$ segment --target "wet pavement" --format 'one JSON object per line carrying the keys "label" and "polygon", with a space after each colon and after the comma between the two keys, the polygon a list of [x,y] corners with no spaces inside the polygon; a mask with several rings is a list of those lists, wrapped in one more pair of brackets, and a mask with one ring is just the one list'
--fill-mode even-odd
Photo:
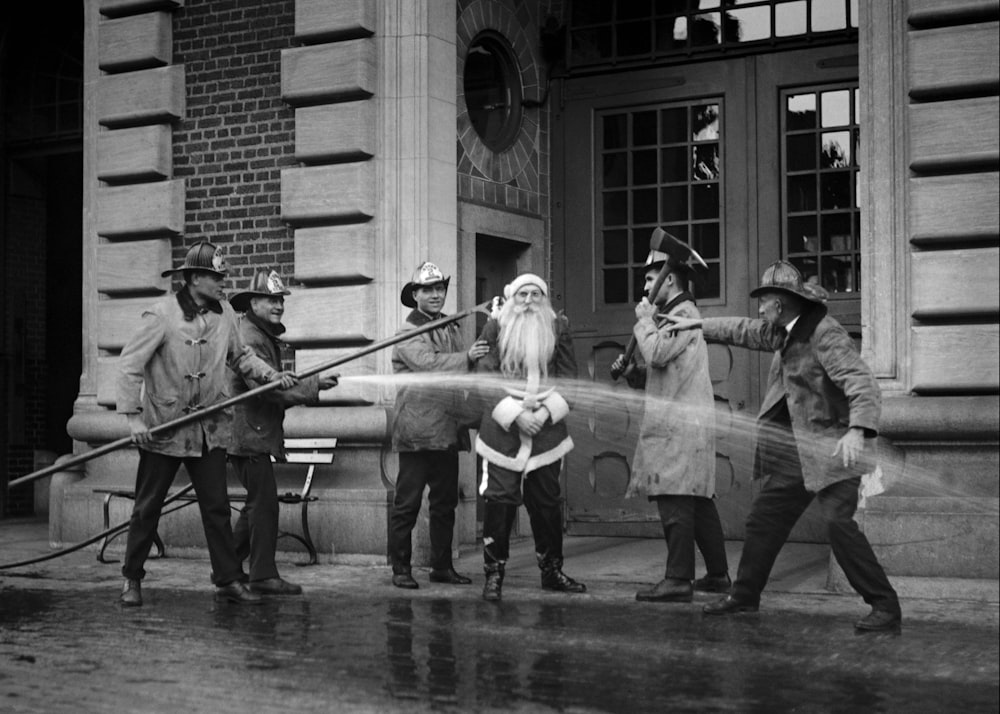
{"label": "wet pavement", "polygon": [[[604,576],[580,554],[577,570],[568,556],[566,571],[589,584],[589,594],[574,596],[543,592],[521,544],[499,606],[480,600],[482,578],[472,557],[461,559],[459,569],[475,577],[472,587],[430,584],[425,570],[418,570],[419,591],[392,589],[387,567],[370,565],[281,566],[285,576],[306,586],[305,596],[270,600],[258,608],[213,603],[206,559],[173,557],[149,563],[142,608],[123,610],[117,606],[118,566],[97,564],[88,550],[39,565],[0,571],[0,712],[278,712],[513,711],[517,712],[998,711],[998,603],[904,598],[905,621],[901,634],[856,635],[851,624],[867,610],[858,598],[816,590],[767,593],[760,612],[721,619],[702,616],[699,606],[715,596],[697,595],[695,604],[635,603],[636,582]],[[30,544],[5,542],[0,522],[0,562],[31,551]],[[633,572],[619,555],[616,570]]]}

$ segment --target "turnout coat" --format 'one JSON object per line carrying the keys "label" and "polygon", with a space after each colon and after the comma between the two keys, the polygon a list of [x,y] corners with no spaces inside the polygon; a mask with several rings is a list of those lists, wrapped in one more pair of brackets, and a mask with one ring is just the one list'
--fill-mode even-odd
{"label": "turnout coat", "polygon": [[[471,445],[468,429],[460,422],[459,389],[448,386],[445,379],[438,385],[431,380],[424,384],[405,384],[398,388],[392,424],[392,447],[395,452],[460,450],[467,451]],[[454,322],[439,329],[424,333],[396,345],[392,354],[392,367],[395,374],[434,372],[468,373],[471,367],[458,325]],[[415,308],[409,315],[398,334],[429,324],[433,318]]]}
{"label": "turnout coat", "polygon": [[790,332],[761,320],[745,318],[707,318],[702,322],[705,339],[763,351],[774,351],[765,395],[758,415],[758,433],[754,478],[762,478],[769,474],[762,446],[782,431],[782,423],[775,421],[785,401],[806,489],[815,493],[838,481],[859,477],[874,468],[875,444],[866,440],[864,455],[853,467],[845,468],[840,455],[833,456],[837,443],[851,427],[862,428],[869,441],[876,437],[881,406],[880,388],[868,365],[862,360],[851,337],[839,323],[828,316],[825,305],[814,305],[800,316]]}
{"label": "turnout coat", "polygon": [[[318,402],[319,377],[314,375],[300,381],[297,385],[285,390],[274,390],[248,399],[234,406],[232,441],[227,453],[238,456],[271,455],[280,460],[284,459],[284,441],[283,420],[286,407],[302,404],[314,404]],[[281,370],[281,343],[271,326],[258,320],[253,314],[248,312],[239,321],[240,335],[246,345],[259,357],[275,370]],[[235,396],[260,386],[263,382],[248,378],[236,371],[229,369],[231,392]]]}
{"label": "turnout coat", "polygon": [[[711,497],[715,495],[716,464],[714,430],[714,394],[708,370],[707,346],[700,330],[669,332],[666,325],[658,325],[659,320],[650,317],[638,320],[633,329],[637,347],[645,363],[645,409],[626,497],[645,495],[649,497],[669,495]],[[663,307],[661,313],[684,318],[700,318],[700,314],[691,296],[683,292]]]}
{"label": "turnout coat", "polygon": [[[118,375],[116,385],[118,414],[141,413],[146,426],[153,427],[224,400],[230,396],[229,378],[226,369],[227,364],[243,375],[262,382],[272,381],[277,372],[243,343],[238,330],[235,312],[228,302],[217,303],[217,309],[199,311],[190,321],[186,319],[179,300],[190,299],[184,288],[181,292],[160,300],[143,311],[139,328],[122,350],[118,363]],[[154,437],[144,450],[176,457],[201,457],[205,445],[209,449],[230,447],[232,412],[226,409]]]}
{"label": "turnout coat", "polygon": [[[558,384],[557,380],[571,380],[577,377],[577,367],[567,318],[559,313],[556,325],[557,335],[556,346],[548,365],[548,378],[540,384],[537,392],[527,393],[525,381],[512,379],[502,387],[483,386],[479,389],[483,412],[476,442],[476,452],[488,463],[519,474],[524,474],[558,461],[574,447],[565,420],[569,412],[569,403],[563,392],[567,392],[566,383]],[[477,371],[499,373],[500,363],[498,346],[499,324],[495,319],[489,319],[480,337],[490,344],[490,352],[477,363]],[[517,416],[525,409],[536,409],[543,405],[549,410],[550,418],[534,438],[522,433],[515,423]]]}

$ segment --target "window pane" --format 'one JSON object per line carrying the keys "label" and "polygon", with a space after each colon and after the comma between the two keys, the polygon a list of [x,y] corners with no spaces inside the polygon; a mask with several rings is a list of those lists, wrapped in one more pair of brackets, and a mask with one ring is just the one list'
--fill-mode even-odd
{"label": "window pane", "polygon": [[603,179],[605,187],[619,187],[627,185],[627,154],[623,152],[610,154],[605,154],[603,158]]}
{"label": "window pane", "polygon": [[648,189],[632,191],[633,209],[632,223],[657,223],[656,188]]}
{"label": "window pane", "polygon": [[719,208],[719,186],[716,182],[712,184],[701,184],[692,186],[693,208],[692,217],[696,219],[717,218],[720,212]]}
{"label": "window pane", "polygon": [[662,179],[664,183],[680,182],[687,181],[688,177],[688,173],[687,152],[686,147],[677,147],[673,148],[668,148],[661,151],[661,163]]}
{"label": "window pane", "polygon": [[632,283],[633,287],[632,294],[632,298],[631,302],[636,303],[640,302],[645,292],[645,276],[646,270],[644,266],[633,268],[633,279]]}
{"label": "window pane", "polygon": [[697,15],[692,18],[690,33],[691,44],[696,47],[716,45],[720,43],[720,13],[706,13],[708,14]]}
{"label": "window pane", "polygon": [[811,29],[815,32],[821,32],[847,28],[846,7],[844,0],[811,0],[812,18]]}
{"label": "window pane", "polygon": [[603,231],[604,248],[603,253],[603,262],[608,265],[620,264],[624,264],[628,262],[628,230],[616,230],[612,231]]}
{"label": "window pane", "polygon": [[819,282],[818,275],[818,259],[814,257],[792,257],[788,259],[799,271],[805,281],[815,283]]}
{"label": "window pane", "polygon": [[822,266],[822,286],[832,292],[854,292],[856,288],[856,276],[853,265],[853,256],[849,255],[841,256],[824,256]]}
{"label": "window pane", "polygon": [[583,64],[599,62],[612,57],[612,36],[610,27],[600,27],[590,29],[574,30],[571,35],[571,61],[576,64]]}
{"label": "window pane", "polygon": [[775,6],[775,36],[784,37],[805,34],[806,30],[806,0],[797,0],[793,2],[780,3]]}
{"label": "window pane", "polygon": [[851,232],[851,213],[825,214],[821,219],[822,229],[822,251],[844,252],[853,250],[853,242]]}
{"label": "window pane", "polygon": [[652,231],[646,228],[632,231],[632,261],[639,263],[644,264],[649,252],[649,244]]}
{"label": "window pane", "polygon": [[637,112],[632,115],[633,119],[633,134],[632,141],[633,145],[637,146],[653,144],[657,143],[657,119],[656,112],[652,111],[645,111],[643,112]]}
{"label": "window pane", "polygon": [[696,106],[692,108],[692,139],[696,141],[701,141],[718,140],[719,136],[719,104],[709,104],[707,105]]}
{"label": "window pane", "polygon": [[707,144],[693,147],[693,169],[692,174],[693,180],[715,180],[719,178],[719,157],[717,144]]}
{"label": "window pane", "polygon": [[617,55],[623,56],[649,54],[652,48],[651,26],[647,20],[646,22],[616,24]]}
{"label": "window pane", "polygon": [[755,7],[736,10],[732,10],[727,13],[732,22],[736,23],[735,34],[735,40],[742,42],[748,42],[771,38],[770,18],[770,8],[766,6]]}
{"label": "window pane", "polygon": [[816,253],[818,246],[816,224],[816,219],[814,215],[793,217],[788,219],[787,244],[789,253]]}
{"label": "window pane", "polygon": [[661,217],[664,222],[687,220],[688,216],[687,195],[687,186],[680,186],[678,187],[670,187],[661,189]]}
{"label": "window pane", "polygon": [[633,168],[632,181],[633,185],[654,184],[657,182],[657,169],[656,160],[657,154],[656,150],[645,150],[633,152]]}
{"label": "window pane", "polygon": [[687,108],[663,109],[660,114],[661,124],[661,141],[664,143],[672,143],[685,142],[688,136],[687,129]]}
{"label": "window pane", "polygon": [[710,260],[719,258],[721,252],[719,227],[719,223],[702,223],[692,226],[692,238],[691,247],[700,254],[703,259]]}
{"label": "window pane", "polygon": [[797,176],[791,176],[787,178],[788,196],[788,208],[789,212],[815,211],[817,205],[816,196],[816,177],[812,174]]}
{"label": "window pane", "polygon": [[626,225],[628,212],[628,193],[624,191],[618,191],[614,192],[605,192],[603,199],[603,223],[608,226],[613,225]]}
{"label": "window pane", "polygon": [[655,20],[655,48],[657,52],[668,52],[683,48],[686,44],[686,19],[682,17],[673,17]]}
{"label": "window pane", "polygon": [[626,114],[604,116],[604,137],[603,148],[608,149],[625,147],[627,145]]}
{"label": "window pane", "polygon": [[786,131],[816,128],[816,96],[813,92],[808,94],[792,95],[787,98],[786,125]]}
{"label": "window pane", "polygon": [[[617,19],[621,20],[647,18],[651,16],[651,0],[620,0],[617,4]],[[605,1],[609,6],[612,3]]]}
{"label": "window pane", "polygon": [[851,125],[850,100],[850,90],[839,90],[837,91],[825,92],[821,93],[821,127],[835,127]]}
{"label": "window pane", "polygon": [[628,286],[628,277],[629,271],[625,268],[619,269],[607,269],[603,271],[604,279],[604,303],[623,303],[628,302],[629,295]]}
{"label": "window pane", "polygon": [[852,166],[851,147],[851,135],[849,131],[831,132],[823,133],[821,138],[822,144],[821,159],[820,164],[821,168],[844,168]]}
{"label": "window pane", "polygon": [[821,174],[821,191],[822,197],[821,206],[822,210],[853,208],[854,202],[850,188],[850,171]]}
{"label": "window pane", "polygon": [[786,139],[786,163],[788,171],[814,170],[816,166],[815,145],[815,134],[809,133],[807,134],[789,135]]}
{"label": "window pane", "polygon": [[569,5],[572,15],[572,21],[574,25],[593,24],[603,22],[610,22],[612,19],[612,3],[602,0],[575,0]]}
{"label": "window pane", "polygon": [[719,263],[710,263],[708,270],[702,270],[697,272],[694,280],[695,294],[696,298],[716,298],[721,296],[721,267]]}

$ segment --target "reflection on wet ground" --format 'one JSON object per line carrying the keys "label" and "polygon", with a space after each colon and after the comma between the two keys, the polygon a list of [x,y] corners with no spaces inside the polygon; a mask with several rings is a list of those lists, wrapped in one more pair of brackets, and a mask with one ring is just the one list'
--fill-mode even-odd
{"label": "reflection on wet ground", "polygon": [[105,593],[0,589],[0,711],[487,711],[491,710],[649,712],[682,711],[997,711],[998,644],[995,629],[926,621],[907,623],[902,635],[856,635],[842,617],[784,611],[727,618],[704,618],[697,608],[573,600],[561,596],[495,605],[471,599],[376,597],[322,593],[245,608],[214,604],[204,592],[162,589],[148,594],[145,608],[121,611]]}

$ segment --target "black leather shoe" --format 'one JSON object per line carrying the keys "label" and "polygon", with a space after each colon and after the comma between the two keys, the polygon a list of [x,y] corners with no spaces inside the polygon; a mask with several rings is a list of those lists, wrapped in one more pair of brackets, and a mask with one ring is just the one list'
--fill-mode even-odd
{"label": "black leather shoe", "polygon": [[727,615],[745,612],[757,612],[759,608],[759,603],[738,600],[732,596],[728,596],[715,602],[706,604],[703,608],[704,614],[711,615]]}
{"label": "black leather shoe", "polygon": [[873,608],[871,612],[860,620],[855,623],[855,628],[860,631],[872,632],[893,631],[898,631],[901,627],[901,614]]}
{"label": "black leather shoe", "polygon": [[460,585],[464,585],[471,584],[473,580],[458,573],[452,568],[445,570],[432,570],[429,576],[430,582]]}
{"label": "black leather shoe", "polygon": [[729,593],[731,589],[731,580],[727,574],[721,575],[707,575],[694,581],[693,587],[695,591],[713,593]]}
{"label": "black leather shoe", "polygon": [[259,595],[249,590],[247,586],[237,580],[230,583],[216,588],[215,595],[215,600],[221,602],[229,602],[242,605],[259,605],[263,603],[263,598]]}
{"label": "black leather shoe", "polygon": [[690,581],[671,578],[666,578],[658,583],[652,588],[638,591],[635,596],[637,601],[648,602],[691,602],[693,598],[693,589]]}
{"label": "black leather shoe", "polygon": [[142,606],[141,585],[139,580],[126,579],[123,586],[119,599],[120,604],[125,607],[137,607]]}
{"label": "black leather shoe", "polygon": [[249,586],[250,590],[255,593],[265,595],[275,595],[279,596],[298,595],[302,593],[301,586],[286,581],[278,577],[251,582]]}
{"label": "black leather shoe", "polygon": [[414,579],[409,571],[404,573],[394,573],[392,577],[392,584],[396,587],[406,589],[418,589],[419,585],[415,579]]}

